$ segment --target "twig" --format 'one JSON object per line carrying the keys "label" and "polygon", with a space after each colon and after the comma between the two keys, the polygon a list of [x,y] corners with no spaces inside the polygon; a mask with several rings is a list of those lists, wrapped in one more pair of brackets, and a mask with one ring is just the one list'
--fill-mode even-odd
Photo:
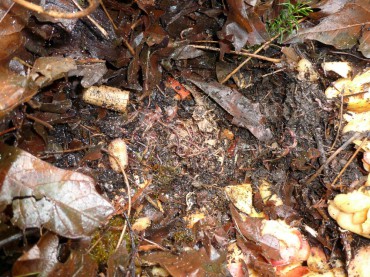
{"label": "twig", "polygon": [[51,130],[54,130],[54,127],[50,124],[36,117],[29,114],[26,114],[26,116],[27,118],[32,120],[38,123]]}
{"label": "twig", "polygon": [[115,24],[113,20],[107,10],[103,1],[101,0],[99,0],[100,4],[102,7],[104,11],[111,23],[114,29],[117,30],[118,28]]}
{"label": "twig", "polygon": [[[276,59],[250,53],[246,52],[236,51],[231,50],[230,53],[242,56],[245,56],[253,58],[257,58],[263,60],[269,61],[274,63],[278,63],[281,62],[281,59]],[[208,46],[194,45],[188,45],[191,46],[195,48],[213,51],[220,52],[220,49],[215,47]]]}
{"label": "twig", "polygon": [[135,277],[135,259],[134,257],[137,252],[137,248],[135,244],[134,236],[132,235],[133,231],[131,225],[129,221],[129,217],[127,216],[125,212],[123,212],[123,215],[125,219],[129,230],[131,242],[131,259],[130,263],[131,275],[133,277]]}
{"label": "twig", "polygon": [[93,12],[99,5],[99,1],[97,0],[88,0],[89,4],[89,6],[85,9],[81,11],[69,13],[61,12],[54,10],[46,10],[42,7],[39,5],[32,3],[29,2],[25,0],[14,0],[12,1],[26,8],[35,12],[50,16],[56,18],[74,19],[83,17]]}
{"label": "twig", "polygon": [[1,132],[0,133],[0,137],[3,136],[3,135],[18,129],[18,126],[16,126],[11,128],[10,128]]}
{"label": "twig", "polygon": [[[87,15],[87,17],[96,27],[103,35],[106,38],[108,38],[108,34],[106,30],[95,20],[89,15]],[[76,0],[72,0],[75,5],[82,11],[83,11],[83,9]]]}
{"label": "twig", "polygon": [[268,76],[272,75],[285,70],[286,69],[281,69],[274,71],[263,75],[260,77],[264,78]]}
{"label": "twig", "polygon": [[[113,156],[118,164],[119,164],[121,170],[124,177],[124,181],[126,185],[128,197],[128,210],[127,217],[129,217],[131,212],[131,190],[127,176],[122,165],[119,160],[114,156]],[[126,230],[126,228],[129,223],[127,218],[123,229],[121,233],[116,248],[116,252],[123,240],[124,235]],[[124,212],[122,213],[126,216]]]}
{"label": "twig", "polygon": [[87,145],[85,146],[84,146],[76,148],[63,150],[57,151],[44,151],[44,154],[60,154],[76,152],[87,149],[95,146],[91,145]]}
{"label": "twig", "polygon": [[13,4],[12,2],[6,11],[0,19],[0,24],[12,8],[13,7],[15,3],[13,1]]}
{"label": "twig", "polygon": [[329,157],[326,161],[316,172],[316,173],[311,176],[305,183],[305,185],[309,185],[323,170],[337,155],[351,143],[355,140],[363,136],[361,133],[357,133],[357,132],[340,147]]}
{"label": "twig", "polygon": [[332,183],[331,183],[330,187],[332,187],[332,189],[339,178],[340,178],[349,165],[357,155],[358,153],[361,149],[363,145],[367,142],[367,138],[365,137],[361,144],[358,148],[354,153],[351,158],[350,158],[342,169]]}
{"label": "twig", "polygon": [[333,143],[330,148],[329,151],[329,152],[334,148],[337,141],[339,137],[340,131],[341,133],[341,128],[343,120],[343,94],[341,94],[341,102],[340,109],[339,124],[336,136]]}
{"label": "twig", "polygon": [[[231,72],[220,82],[222,84],[229,80],[233,75],[237,72],[247,63],[253,58],[251,57],[249,57],[244,61]],[[280,36],[278,35],[280,34],[276,35],[268,41],[266,42],[254,52],[253,53],[253,54],[257,54],[267,46],[273,41]]]}
{"label": "twig", "polygon": [[[237,72],[247,63],[253,58],[251,57],[249,57],[238,66],[230,73],[220,82],[222,84],[229,80],[233,75]],[[277,34],[268,41],[266,42],[254,52],[253,53],[253,54],[257,54],[271,44],[274,40],[280,36],[280,34]],[[306,19],[307,18],[303,18],[299,20],[298,23],[300,23]],[[285,32],[286,30],[286,29],[282,31]]]}

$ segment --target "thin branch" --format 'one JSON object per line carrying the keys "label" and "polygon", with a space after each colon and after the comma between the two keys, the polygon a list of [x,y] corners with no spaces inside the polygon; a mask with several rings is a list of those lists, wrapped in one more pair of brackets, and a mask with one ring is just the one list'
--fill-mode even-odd
{"label": "thin branch", "polygon": [[[95,25],[98,30],[102,33],[105,38],[108,38],[108,34],[106,30],[95,20],[89,15],[87,15],[87,17],[91,22],[94,26]],[[83,11],[83,9],[76,0],[72,0],[75,5],[82,11]]]}
{"label": "thin branch", "polygon": [[[253,58],[251,57],[249,57],[238,66],[230,73],[220,82],[222,84],[229,80],[233,75],[237,72],[247,63]],[[274,40],[280,36],[280,34],[277,34],[268,41],[266,42],[254,52],[253,53],[253,54],[257,54],[262,50],[268,47]],[[303,18],[299,20],[298,23],[300,23],[306,19],[307,18]],[[286,30],[282,31],[285,32]]]}
{"label": "thin branch", "polygon": [[[271,61],[269,62],[277,63],[281,62],[281,59],[276,59],[250,53],[246,52],[235,51],[231,50],[230,53],[242,56],[244,56],[261,59],[262,60]],[[194,45],[188,45],[193,47],[195,47],[194,48],[207,50],[220,52],[220,49],[215,47],[208,46]]]}
{"label": "thin branch", "polygon": [[357,155],[360,150],[361,150],[363,145],[367,142],[367,138],[365,137],[361,144],[348,161],[339,173],[331,184],[331,185],[329,186],[333,188],[338,179],[342,176],[344,172],[347,168],[349,165]]}
{"label": "thin branch", "polygon": [[[229,80],[233,75],[237,72],[246,64],[253,58],[251,57],[249,57],[244,61],[231,72],[220,82],[222,84]],[[279,37],[279,33],[278,35],[276,35],[268,41],[266,42],[254,52],[253,53],[253,54],[257,54],[267,46],[272,43],[275,39]]]}
{"label": "thin branch", "polygon": [[326,161],[316,172],[316,173],[311,176],[305,183],[305,185],[309,185],[323,170],[339,153],[355,140],[363,136],[363,134],[357,132],[340,147],[329,157]]}
{"label": "thin branch", "polygon": [[35,12],[57,18],[74,19],[83,17],[93,12],[99,5],[99,1],[97,0],[88,0],[89,4],[89,6],[85,9],[81,11],[69,13],[57,11],[58,10],[46,10],[42,7],[39,5],[32,3],[29,2],[25,0],[14,0],[12,1],[26,8]]}

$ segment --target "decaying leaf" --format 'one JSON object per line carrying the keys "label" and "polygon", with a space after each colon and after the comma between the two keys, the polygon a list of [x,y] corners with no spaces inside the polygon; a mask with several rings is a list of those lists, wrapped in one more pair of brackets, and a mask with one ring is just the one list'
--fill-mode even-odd
{"label": "decaying leaf", "polygon": [[220,84],[220,83],[214,81],[208,82],[193,79],[189,80],[198,87],[214,100],[229,113],[233,116],[232,123],[238,126],[246,128],[258,139],[262,141],[268,141],[272,139],[272,134],[269,128],[264,125],[264,118],[260,111],[259,104],[257,103],[253,103],[236,90]]}
{"label": "decaying leaf", "polygon": [[44,87],[50,84],[56,80],[67,76],[69,71],[76,70],[77,66],[75,62],[72,58],[56,57],[41,57],[36,60],[31,71],[30,75],[33,81],[40,87]]}
{"label": "decaying leaf", "polygon": [[26,77],[15,74],[8,71],[4,69],[0,68],[0,116],[1,118],[17,106],[25,101],[26,101],[33,97],[37,92],[37,88],[33,84],[33,82],[29,81]]}
{"label": "decaying leaf", "polygon": [[323,19],[317,26],[305,29],[300,29],[297,35],[290,39],[288,42],[291,43],[302,41],[306,39],[317,40],[326,44],[332,45],[339,49],[349,49],[356,45],[360,39],[361,46],[361,50],[364,56],[370,57],[369,48],[370,41],[368,40],[369,34],[363,31],[368,29],[370,25],[370,1],[357,0],[347,2],[344,7],[334,14],[332,14]]}
{"label": "decaying leaf", "polygon": [[263,217],[263,213],[257,213],[253,206],[253,199],[252,188],[251,184],[242,184],[238,185],[230,185],[224,188],[227,195],[234,205],[241,211],[253,217]]}
{"label": "decaying leaf", "polygon": [[[251,45],[261,44],[261,43],[265,42],[268,37],[265,25],[262,22],[251,3],[246,3],[246,1],[240,0],[228,0],[227,2],[229,7],[228,20],[224,26],[224,30],[225,36],[232,36],[233,45],[238,52],[247,42]],[[256,2],[253,3],[256,5]]]}
{"label": "decaying leaf", "polygon": [[22,229],[42,226],[56,233],[66,237],[73,238],[83,237],[88,235],[107,220],[108,216],[113,212],[113,208],[110,203],[98,194],[95,189],[93,179],[80,173],[57,168],[20,149],[2,144],[0,147],[0,211],[2,211],[10,204],[12,204],[13,210],[13,215],[12,222]]}
{"label": "decaying leaf", "polygon": [[197,251],[193,250],[184,252],[177,255],[172,254],[168,252],[156,252],[140,257],[145,261],[151,263],[159,264],[167,270],[171,275],[175,277],[192,276],[198,276],[203,277],[208,276],[212,277],[221,276],[225,276],[225,255],[222,253],[213,253],[213,255],[207,253],[204,246]]}
{"label": "decaying leaf", "polygon": [[95,276],[97,272],[97,264],[90,258],[88,254],[83,254],[77,250],[72,251],[67,260],[62,263],[58,260],[59,256],[59,239],[57,235],[51,233],[47,233],[42,236],[38,243],[20,257],[13,266],[12,272],[13,276],[25,276],[37,274],[37,276]]}

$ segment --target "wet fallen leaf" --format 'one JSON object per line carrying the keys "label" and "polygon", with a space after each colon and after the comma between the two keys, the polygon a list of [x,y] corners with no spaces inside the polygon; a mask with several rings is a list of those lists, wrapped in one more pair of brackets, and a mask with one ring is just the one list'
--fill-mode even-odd
{"label": "wet fallen leaf", "polygon": [[167,270],[172,276],[177,277],[193,276],[202,277],[208,276],[212,277],[221,276],[225,276],[225,257],[222,253],[218,255],[215,259],[209,256],[204,247],[202,247],[197,251],[193,250],[185,252],[180,253],[179,255],[175,255],[168,252],[156,252],[145,255],[140,258],[147,262],[159,264]]}
{"label": "wet fallen leaf", "polygon": [[37,274],[39,276],[95,276],[97,273],[97,264],[87,255],[77,250],[72,250],[67,260],[62,263],[59,260],[59,240],[58,236],[52,233],[47,233],[42,236],[38,243],[20,257],[13,266],[12,272],[13,276],[25,276]]}
{"label": "wet fallen leaf", "polygon": [[66,77],[70,71],[78,69],[75,62],[72,58],[56,57],[39,57],[35,62],[31,71],[30,75],[32,79],[39,87],[43,87],[49,85],[54,81],[63,77]]}
{"label": "wet fallen leaf", "polygon": [[4,69],[0,68],[0,117],[2,117],[8,113],[17,106],[24,102],[32,98],[38,91],[36,86],[25,77],[10,72]]}
{"label": "wet fallen leaf", "polygon": [[370,27],[370,1],[357,0],[355,1],[350,1],[344,5],[344,7],[334,14],[332,14],[323,19],[317,26],[305,29],[300,29],[297,35],[287,41],[287,42],[292,43],[302,41],[306,39],[317,40],[326,44],[332,45],[339,49],[349,49],[356,45],[360,39],[362,54],[367,57],[370,57],[369,47],[370,41],[367,39],[369,36],[368,32],[362,32]]}
{"label": "wet fallen leaf", "polygon": [[220,83],[213,81],[208,82],[193,79],[189,80],[193,83],[208,95],[230,114],[233,116],[232,123],[238,126],[246,128],[258,139],[262,141],[268,141],[272,139],[272,134],[269,128],[264,125],[264,116],[260,113],[259,103],[253,103],[236,90],[220,84]]}
{"label": "wet fallen leaf", "polygon": [[[251,7],[252,3],[246,3],[246,1],[240,0],[228,0],[227,2],[229,7],[228,20],[224,27],[225,36],[233,36],[232,41],[236,51],[241,51],[240,50],[247,42],[251,45],[261,44],[261,43],[265,42],[268,36],[265,26],[262,22],[260,18],[257,14],[252,6]],[[256,1],[254,4],[256,5]]]}
{"label": "wet fallen leaf", "polygon": [[66,237],[73,238],[83,237],[88,235],[105,222],[107,218],[113,211],[111,204],[97,193],[94,187],[94,180],[87,176],[77,172],[69,171],[57,168],[20,149],[4,145],[0,145],[0,210],[2,211],[10,204],[12,204],[13,210],[13,215],[12,222],[22,229],[42,226],[59,234]]}

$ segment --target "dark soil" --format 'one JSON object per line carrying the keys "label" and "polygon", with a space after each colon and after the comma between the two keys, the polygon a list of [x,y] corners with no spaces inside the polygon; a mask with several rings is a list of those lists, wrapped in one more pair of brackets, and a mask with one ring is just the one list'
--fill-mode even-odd
{"label": "dark soil", "polygon": [[[138,44],[136,51],[141,57],[136,61],[129,57],[126,47],[119,47],[109,51],[113,39],[106,44],[87,21],[78,21],[78,26],[70,33],[55,25],[32,18],[35,29],[55,27],[51,38],[43,39],[33,33],[22,56],[34,59],[39,55],[63,55],[96,58],[106,60],[109,70],[102,82],[108,85],[131,90],[127,113],[123,114],[84,103],[81,98],[80,78],[74,77],[57,81],[42,90],[33,100],[43,103],[50,103],[56,100],[70,100],[73,104],[68,110],[58,113],[42,110],[35,110],[28,105],[19,106],[2,123],[2,130],[22,124],[16,132],[3,136],[2,140],[9,144],[15,145],[59,167],[82,172],[95,178],[100,191],[112,200],[126,202],[127,196],[122,174],[118,174],[111,169],[105,149],[114,138],[125,138],[129,152],[129,165],[126,171],[134,196],[140,189],[140,184],[151,182],[135,201],[132,206],[134,217],[148,216],[152,220],[152,224],[143,235],[146,239],[157,242],[171,251],[178,252],[201,241],[198,230],[188,229],[184,217],[199,210],[222,226],[231,225],[230,203],[223,190],[226,185],[250,182],[257,189],[261,180],[269,181],[284,203],[293,210],[294,217],[290,217],[308,238],[311,244],[324,246],[327,253],[345,258],[342,249],[344,241],[351,242],[351,238],[343,239],[335,223],[327,214],[326,202],[334,196],[338,187],[330,188],[330,184],[353,152],[352,146],[345,149],[311,184],[305,182],[325,162],[327,157],[348,138],[340,136],[332,150],[338,127],[338,107],[328,103],[323,92],[327,85],[337,77],[328,77],[315,82],[299,81],[295,72],[287,67],[275,73],[279,68],[267,61],[252,61],[238,73],[248,85],[238,89],[247,99],[260,104],[261,113],[265,116],[266,126],[273,132],[273,140],[267,143],[259,141],[246,129],[232,125],[230,114],[188,81],[188,76],[195,75],[206,80],[215,80],[219,53],[205,51],[204,55],[193,59],[170,60],[173,48],[161,46],[162,40],[150,47],[146,44]],[[204,33],[215,39],[225,18],[221,15],[210,20],[204,13],[190,12],[194,7],[189,4],[182,4],[189,12],[169,11],[176,1],[160,1],[158,8],[167,12],[160,20],[148,17],[152,25],[161,23],[171,39],[180,37],[180,32],[195,22],[202,27],[203,32],[190,34],[189,41],[200,40]],[[315,49],[304,45],[296,46],[299,52],[311,60],[318,70],[323,59],[338,59],[329,53],[331,47],[315,44]],[[148,51],[158,54],[162,70],[158,78],[151,79],[155,85],[144,83],[145,55]],[[163,82],[171,75],[198,93],[180,101],[174,98],[176,93]],[[360,163],[352,163],[340,180],[339,184],[349,184],[364,175]],[[27,112],[51,124],[54,129],[50,130],[23,116]],[[224,60],[234,69],[241,62],[237,56],[226,55]],[[123,9],[123,17],[140,17],[143,13],[134,6],[129,9],[133,15]],[[199,124],[202,119],[208,119],[209,131],[200,131]],[[270,56],[279,56],[280,49],[272,47],[263,55]],[[306,232],[303,226],[308,226],[319,232],[317,238]],[[271,209],[270,218],[283,217]],[[166,25],[173,17],[173,13],[179,16],[173,24]],[[7,252],[2,251],[1,260],[8,259]],[[227,86],[236,87],[235,81],[228,81]],[[162,204],[161,209],[153,205],[157,200]],[[135,62],[141,63],[141,69],[135,69]],[[225,136],[225,131],[231,132],[234,138]],[[80,148],[81,150],[69,152],[64,150]],[[103,272],[106,264],[101,264],[100,268]],[[63,38],[67,38],[70,43],[66,45]],[[135,38],[139,30],[130,35]],[[358,247],[359,238],[354,235]],[[82,43],[86,52],[81,52]],[[158,32],[153,28],[152,35]],[[203,6],[204,10],[211,7]]]}

